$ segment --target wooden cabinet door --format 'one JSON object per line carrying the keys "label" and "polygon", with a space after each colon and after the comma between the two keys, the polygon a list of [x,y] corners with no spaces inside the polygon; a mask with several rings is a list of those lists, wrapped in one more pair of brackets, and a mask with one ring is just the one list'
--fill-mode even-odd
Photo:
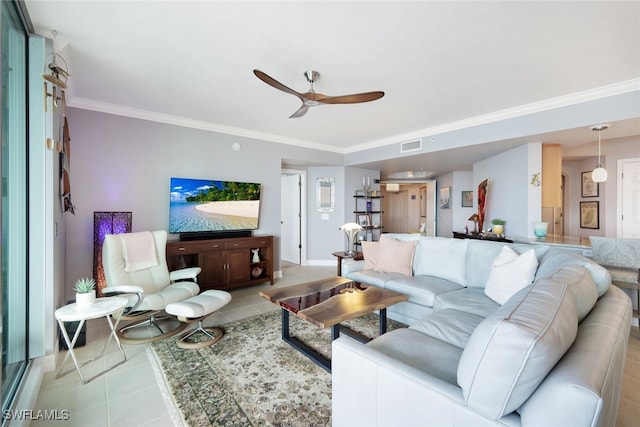
{"label": "wooden cabinet door", "polygon": [[204,252],[199,254],[199,264],[202,270],[198,278],[198,283],[201,289],[201,290],[210,289],[218,289],[223,288],[226,282],[226,274],[225,251],[212,251],[210,252]]}
{"label": "wooden cabinet door", "polygon": [[236,283],[247,282],[250,278],[251,254],[249,249],[240,249],[238,250],[226,251],[226,257],[228,277],[228,284],[232,285]]}

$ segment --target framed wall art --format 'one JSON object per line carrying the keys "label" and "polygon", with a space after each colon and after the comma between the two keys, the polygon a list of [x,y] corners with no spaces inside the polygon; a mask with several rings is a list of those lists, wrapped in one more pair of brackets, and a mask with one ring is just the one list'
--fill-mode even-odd
{"label": "framed wall art", "polygon": [[599,202],[595,201],[590,201],[586,202],[580,202],[580,228],[599,229]]}
{"label": "framed wall art", "polygon": [[447,187],[441,188],[440,193],[440,209],[450,209],[450,193],[451,187],[449,186]]}
{"label": "framed wall art", "polygon": [[462,191],[461,194],[461,207],[473,207],[473,191]]}
{"label": "framed wall art", "polygon": [[357,216],[358,224],[363,227],[370,227],[371,225],[371,223],[370,218],[368,214],[358,214]]}
{"label": "framed wall art", "polygon": [[581,172],[581,196],[584,198],[595,197],[599,197],[599,184],[593,181],[592,176],[592,171]]}

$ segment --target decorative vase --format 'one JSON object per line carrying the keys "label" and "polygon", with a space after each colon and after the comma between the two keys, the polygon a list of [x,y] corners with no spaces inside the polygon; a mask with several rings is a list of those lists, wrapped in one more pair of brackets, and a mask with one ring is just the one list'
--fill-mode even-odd
{"label": "decorative vase", "polygon": [[76,293],[76,303],[78,307],[86,307],[91,305],[95,302],[96,298],[96,294],[95,289],[91,291],[86,293]]}
{"label": "decorative vase", "polygon": [[261,276],[263,272],[263,268],[259,266],[255,266],[251,271],[251,274],[253,278],[257,278]]}
{"label": "decorative vase", "polygon": [[252,262],[256,263],[259,262],[260,262],[259,251],[259,249],[251,249],[252,253],[253,253]]}
{"label": "decorative vase", "polygon": [[546,236],[548,228],[548,222],[533,222],[533,226],[534,234],[537,238],[543,238]]}

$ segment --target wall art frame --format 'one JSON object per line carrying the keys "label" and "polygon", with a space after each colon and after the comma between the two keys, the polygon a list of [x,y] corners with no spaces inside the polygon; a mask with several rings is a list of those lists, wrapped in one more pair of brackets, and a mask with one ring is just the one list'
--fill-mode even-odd
{"label": "wall art frame", "polygon": [[451,188],[452,187],[449,186],[441,188],[440,193],[440,209],[450,209],[450,200]]}
{"label": "wall art frame", "polygon": [[599,183],[593,181],[592,176],[592,171],[586,171],[581,173],[581,198],[599,197]]}
{"label": "wall art frame", "polygon": [[474,199],[473,191],[462,191],[461,194],[461,207],[473,207],[473,197]]}
{"label": "wall art frame", "polygon": [[585,201],[580,203],[580,228],[591,229],[599,229],[599,201]]}

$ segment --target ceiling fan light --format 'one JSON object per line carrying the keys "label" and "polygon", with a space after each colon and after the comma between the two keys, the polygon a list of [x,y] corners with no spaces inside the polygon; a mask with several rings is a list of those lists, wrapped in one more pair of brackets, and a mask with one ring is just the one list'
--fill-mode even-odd
{"label": "ceiling fan light", "polygon": [[605,182],[607,179],[607,171],[603,168],[599,166],[593,170],[592,173],[592,180],[595,182]]}

